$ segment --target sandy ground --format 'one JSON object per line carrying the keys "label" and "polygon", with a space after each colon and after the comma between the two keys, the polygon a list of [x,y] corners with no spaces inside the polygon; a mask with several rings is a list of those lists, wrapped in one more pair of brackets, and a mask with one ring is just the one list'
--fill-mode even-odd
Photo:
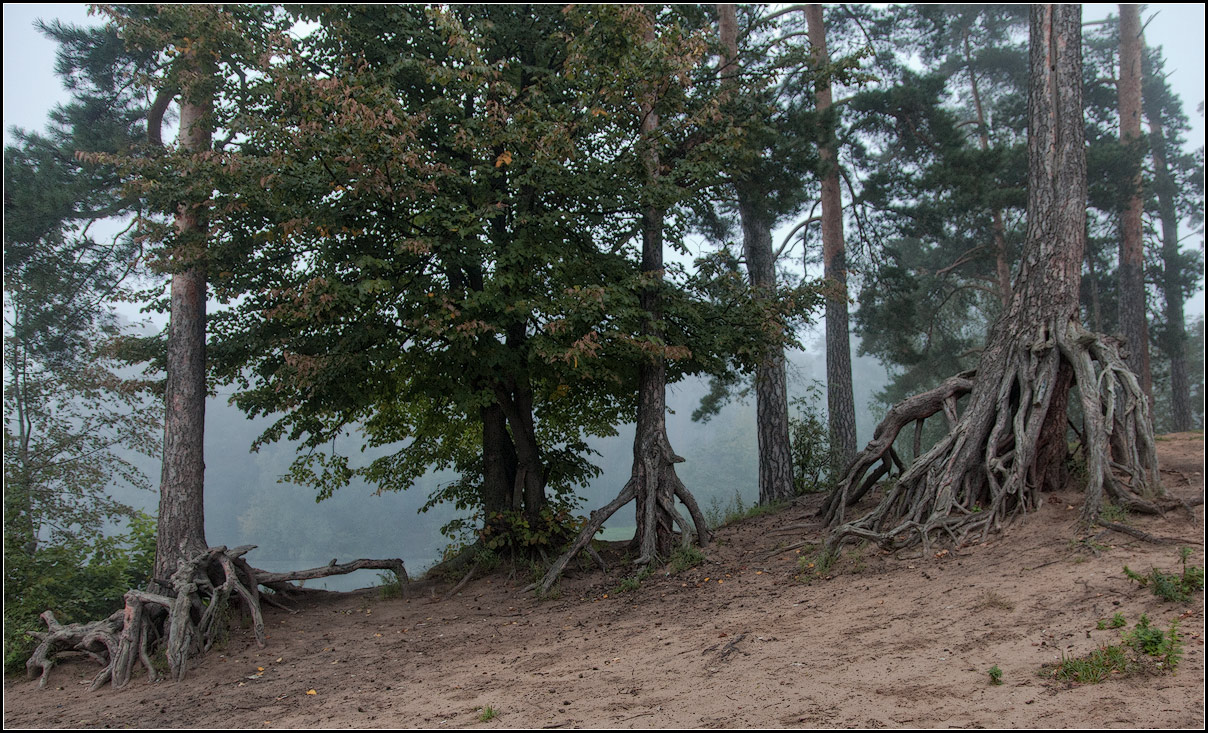
{"label": "sandy ground", "polygon": [[[1078,494],[1050,494],[1041,510],[987,543],[928,556],[895,557],[867,549],[844,557],[832,578],[803,583],[798,575],[799,543],[820,537],[812,501],[722,529],[702,565],[675,576],[654,575],[632,592],[617,589],[630,569],[578,570],[562,581],[558,600],[537,601],[503,572],[473,581],[451,598],[442,585],[399,599],[344,594],[311,600],[295,614],[268,609],[269,646],[257,649],[248,631],[236,628],[226,646],[197,661],[182,683],[152,683],[138,677],[124,691],[86,691],[97,666],[82,659],[56,667],[46,690],[22,679],[5,681],[4,727],[474,727],[531,728],[616,727],[871,727],[1202,728],[1205,722],[1204,598],[1183,604],[1165,602],[1125,578],[1122,567],[1178,569],[1177,544],[1154,545],[1108,530],[1081,544],[1075,540]],[[1096,621],[1121,612],[1131,627],[1143,613],[1163,628],[1179,618],[1186,651],[1176,675],[1136,674],[1097,685],[1074,685],[1043,679],[1040,666],[1120,640],[1120,631],[1096,629]],[[1170,492],[1187,499],[1203,494],[1203,434],[1182,434],[1159,439],[1163,481]],[[1131,517],[1130,525],[1157,536],[1181,538],[1194,550],[1191,562],[1203,566],[1203,506],[1157,518]],[[1001,668],[1003,685],[991,686],[987,670]]]}

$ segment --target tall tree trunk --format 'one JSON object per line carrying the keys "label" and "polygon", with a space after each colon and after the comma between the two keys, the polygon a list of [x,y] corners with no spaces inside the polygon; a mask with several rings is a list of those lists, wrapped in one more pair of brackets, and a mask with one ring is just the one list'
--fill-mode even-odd
{"label": "tall tree trunk", "polygon": [[[830,443],[835,455],[833,475],[840,476],[856,454],[856,426],[851,371],[846,258],[844,239],[842,203],[838,162],[833,133],[828,127],[826,142],[820,145],[819,153],[823,168],[821,199],[824,276],[836,289],[825,303],[828,408]],[[809,38],[816,67],[821,69],[829,63],[822,6],[810,3],[805,10]],[[816,109],[824,121],[832,105],[831,81],[824,77],[816,83]]]}
{"label": "tall tree trunk", "polygon": [[[759,502],[766,504],[790,498],[794,495],[784,350],[777,346],[768,349],[758,365],[755,378],[757,413],[757,434],[759,458]],[[734,185],[739,203],[738,210],[742,225],[744,255],[751,285],[758,293],[771,294],[775,285],[775,267],[771,218],[760,204],[765,199],[755,181],[736,177]],[[735,6],[731,4],[719,4],[720,34],[728,55],[722,74],[723,84],[735,90],[734,80],[740,71],[737,48],[737,24]]]}
{"label": "tall tree trunk", "polygon": [[1181,432],[1192,428],[1191,390],[1187,359],[1187,339],[1184,311],[1184,299],[1180,281],[1181,259],[1179,255],[1179,219],[1175,202],[1177,194],[1176,184],[1170,174],[1166,158],[1167,148],[1160,108],[1156,99],[1143,101],[1150,128],[1150,145],[1154,163],[1154,185],[1162,231],[1162,249],[1163,273],[1161,284],[1165,306],[1165,327],[1161,335],[1162,349],[1170,360],[1170,389],[1172,429]]}
{"label": "tall tree trunk", "polygon": [[[887,457],[900,427],[935,413],[963,391],[959,378],[895,407],[828,501],[828,521],[837,525],[826,542],[829,553],[850,538],[872,539],[887,548],[929,542],[938,534],[961,543],[972,533],[986,534],[1014,515],[1037,507],[1040,492],[1062,478],[1069,389],[1076,382],[1084,419],[1083,444],[1088,474],[1083,520],[1096,521],[1105,487],[1113,499],[1137,510],[1157,511],[1145,497],[1158,489],[1154,447],[1148,402],[1111,342],[1086,331],[1078,324],[1079,288],[1085,244],[1086,182],[1082,97],[1080,5],[1034,5],[1031,12],[1027,229],[1022,260],[1009,305],[992,329],[979,362],[967,407],[946,436],[914,463],[898,479],[878,506],[862,518],[843,524],[843,510],[864,485],[866,472]],[[1114,477],[1112,468],[1127,473],[1126,484]]]}
{"label": "tall tree trunk", "polygon": [[[1003,213],[1001,207],[995,207],[992,214],[996,267],[996,288],[1000,303],[1005,308],[1009,302],[1011,293],[1010,262],[1006,236],[1006,230]],[[968,27],[963,32],[963,45],[977,120],[980,147],[984,151],[988,151],[990,147],[988,122],[985,115],[980,93],[977,76],[974,69],[972,52]]]}
{"label": "tall tree trunk", "polygon": [[[663,309],[661,293],[664,275],[663,250],[665,210],[648,202],[642,212],[642,284],[639,299],[646,318],[640,335],[652,346],[651,354],[640,363],[637,420],[631,476],[616,498],[601,509],[594,511],[574,542],[551,566],[542,580],[529,587],[543,593],[549,590],[572,558],[588,544],[606,520],[630,501],[635,501],[636,529],[634,541],[639,553],[634,564],[647,565],[669,559],[675,545],[674,526],[678,524],[682,543],[687,544],[694,533],[700,546],[708,543],[710,532],[695,499],[676,475],[674,464],[685,460],[673,452],[666,430],[666,360],[657,345],[663,343]],[[647,185],[657,188],[661,175],[661,164],[656,134],[661,120],[656,109],[657,91],[650,89],[640,98],[642,159]],[[642,39],[646,44],[656,43],[654,20],[646,10],[647,23]],[[675,507],[677,497],[687,508],[693,523],[688,523]]]}
{"label": "tall tree trunk", "polygon": [[1141,384],[1152,405],[1152,381],[1150,371],[1149,344],[1146,303],[1142,222],[1143,211],[1141,166],[1142,44],[1139,5],[1123,3],[1120,7],[1120,64],[1118,86],[1121,143],[1128,151],[1130,193],[1122,209],[1119,260],[1119,325],[1127,343],[1129,365],[1141,380]]}
{"label": "tall tree trunk", "polygon": [[[673,465],[684,460],[673,452],[666,431],[665,358],[660,354],[643,361],[639,369],[639,399],[631,481],[635,486],[637,528],[635,538],[639,551],[638,565],[669,558],[674,545],[673,522],[677,518],[681,527],[686,527],[674,508],[676,489],[682,487]],[[654,342],[661,341],[663,310],[660,288],[664,275],[663,248],[664,210],[651,205],[642,213],[642,256],[641,269],[644,281],[639,303],[647,316],[642,335]],[[660,124],[653,98],[643,103],[642,136],[648,147],[644,159],[647,180],[652,186],[657,184],[660,174],[660,159],[654,136]],[[652,29],[647,32],[646,42],[652,42],[654,38]]]}
{"label": "tall tree trunk", "polygon": [[[206,277],[204,255],[193,252],[182,257],[188,262],[186,269],[173,275],[171,283],[171,308],[168,334],[165,426],[154,576],[157,582],[166,584],[179,563],[207,549],[204,528],[204,431],[206,384],[205,357],[206,325]],[[212,99],[199,99],[187,93],[182,95],[180,121],[180,145],[187,152],[201,152],[209,149],[211,138],[209,118],[212,110]],[[197,204],[184,202],[180,206],[174,223],[186,250],[203,250],[205,233],[204,215]]]}

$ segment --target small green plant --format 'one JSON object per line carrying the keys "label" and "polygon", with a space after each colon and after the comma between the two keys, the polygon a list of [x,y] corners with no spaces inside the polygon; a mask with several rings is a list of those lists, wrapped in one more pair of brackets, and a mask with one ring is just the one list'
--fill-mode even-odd
{"label": "small green plant", "polygon": [[1152,627],[1148,615],[1143,615],[1133,631],[1123,636],[1124,641],[1135,649],[1139,655],[1146,655],[1155,659],[1159,667],[1170,672],[1175,671],[1183,653],[1182,639],[1178,631],[1178,619],[1172,620],[1170,628],[1166,631]]}
{"label": "small green plant", "polygon": [[998,665],[993,665],[987,672],[989,676],[991,685],[1003,685],[1003,672]]}
{"label": "small green plant", "polygon": [[498,712],[492,706],[485,706],[478,718],[480,722],[488,722],[498,717]]}
{"label": "small green plant", "polygon": [[1124,507],[1111,503],[1105,503],[1100,512],[1100,518],[1105,521],[1116,523],[1127,523],[1131,515]]}
{"label": "small green plant", "polygon": [[1103,682],[1113,674],[1123,674],[1129,670],[1129,660],[1124,647],[1116,645],[1102,647],[1082,657],[1066,657],[1063,651],[1061,663],[1056,666],[1041,668],[1052,678],[1057,680],[1092,684]]}
{"label": "small green plant", "polygon": [[839,554],[828,551],[825,548],[813,554],[803,554],[798,560],[798,568],[801,573],[800,577],[803,582],[809,583],[817,579],[826,577],[831,571],[839,559]]}
{"label": "small green plant", "polygon": [[[1162,672],[1174,673],[1183,655],[1183,645],[1178,629],[1178,619],[1173,620],[1167,632],[1152,626],[1148,617],[1144,614],[1131,632],[1122,632],[1120,645],[1106,645],[1082,657],[1066,657],[1063,652],[1061,664],[1042,666],[1041,674],[1058,680],[1091,684],[1105,681],[1113,674],[1122,675],[1154,668]],[[1122,614],[1116,613],[1111,620],[1100,620],[1098,628],[1118,628],[1125,625]]]}
{"label": "small green plant", "polygon": [[378,574],[379,581],[378,588],[379,595],[383,599],[393,599],[403,597],[404,593],[403,583],[401,579],[393,570],[389,570]]}
{"label": "small green plant", "polygon": [[1111,619],[1100,619],[1097,624],[1097,628],[1099,630],[1120,628],[1126,625],[1126,621],[1122,613],[1116,612]]}
{"label": "small green plant", "polygon": [[625,578],[618,585],[614,592],[618,593],[635,591],[641,586],[642,582],[653,574],[653,569],[647,566],[635,575]]}
{"label": "small green plant", "polygon": [[693,545],[681,546],[674,551],[666,567],[667,574],[674,575],[701,564],[706,560],[705,554],[697,547]]}
{"label": "small green plant", "polygon": [[1165,601],[1182,603],[1190,600],[1191,594],[1204,589],[1204,568],[1197,566],[1188,566],[1186,562],[1190,555],[1189,548],[1180,548],[1181,573],[1168,573],[1153,567],[1148,574],[1137,573],[1124,565],[1124,573],[1131,580],[1144,587],[1150,587],[1154,594]]}
{"label": "small green plant", "polygon": [[830,488],[830,476],[835,460],[835,453],[830,448],[828,424],[820,406],[824,403],[822,385],[816,381],[809,386],[806,394],[791,401],[797,412],[797,417],[790,418],[789,423],[794,482],[794,490],[798,495],[825,491]]}

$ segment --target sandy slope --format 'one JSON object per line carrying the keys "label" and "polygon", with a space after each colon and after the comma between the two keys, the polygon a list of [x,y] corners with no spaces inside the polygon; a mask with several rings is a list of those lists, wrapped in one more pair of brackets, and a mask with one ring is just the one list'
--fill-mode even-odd
{"label": "sandy slope", "polygon": [[[1050,495],[1039,512],[988,543],[934,556],[894,557],[867,550],[844,557],[831,580],[799,581],[797,544],[819,536],[811,502],[723,529],[705,564],[674,577],[656,575],[628,594],[616,589],[627,570],[578,571],[562,582],[560,599],[538,603],[502,573],[472,582],[455,597],[441,599],[439,587],[405,599],[383,600],[374,595],[342,595],[311,602],[296,615],[269,610],[269,647],[258,651],[246,631],[236,629],[227,647],[200,660],[182,684],[134,682],[124,691],[86,692],[96,666],[82,660],[57,667],[45,691],[22,679],[5,682],[5,727],[739,727],[1202,727],[1204,723],[1204,596],[1185,604],[1166,603],[1126,579],[1121,569],[1177,568],[1176,545],[1150,545],[1110,531],[1088,543],[1073,542],[1079,496],[1070,493]],[[1177,675],[1135,676],[1084,687],[1051,682],[1037,675],[1042,664],[1118,641],[1119,631],[1095,630],[1096,621],[1118,612],[1132,625],[1144,613],[1163,628],[1178,617],[1187,648]],[[1164,484],[1186,499],[1203,492],[1203,435],[1182,433],[1159,442]],[[1131,518],[1131,525],[1152,534],[1190,539],[1195,564],[1203,565],[1203,505],[1162,518]],[[1000,666],[1005,684],[991,687],[986,670]],[[487,706],[498,713],[490,722],[479,721]]]}

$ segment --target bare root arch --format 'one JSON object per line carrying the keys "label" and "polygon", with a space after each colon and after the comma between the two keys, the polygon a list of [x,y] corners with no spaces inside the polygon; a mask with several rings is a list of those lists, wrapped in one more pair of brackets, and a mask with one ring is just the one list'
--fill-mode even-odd
{"label": "bare root arch", "polygon": [[252,568],[242,556],[256,547],[251,545],[228,549],[224,546],[213,547],[180,564],[170,579],[170,596],[139,590],[129,590],[125,595],[125,607],[102,621],[78,624],[59,624],[50,610],[41,615],[49,630],[33,634],[40,642],[25,665],[29,677],[40,676],[39,687],[44,687],[59,653],[81,651],[103,666],[89,687],[96,691],[109,681],[116,689],[127,685],[140,661],[153,682],[162,676],[153,661],[154,651],[162,648],[171,680],[183,680],[189,659],[208,651],[227,631],[227,612],[234,598],[251,617],[257,645],[264,648],[266,641],[261,604],[260,584],[283,590],[289,581],[345,574],[358,569],[386,569],[394,571],[403,582],[408,577],[401,559],[375,560],[363,559],[343,564],[332,563],[321,568],[283,573],[270,573]]}
{"label": "bare root arch", "polygon": [[[871,541],[886,549],[901,549],[943,538],[959,545],[971,539],[983,539],[1015,517],[1033,510],[1040,504],[1039,490],[1063,480],[1052,471],[1065,455],[1066,408],[1070,389],[1076,386],[1083,419],[1082,444],[1087,466],[1086,495],[1081,516],[1090,525],[1097,519],[1105,495],[1134,511],[1159,513],[1160,488],[1149,403],[1111,338],[1091,333],[1072,321],[1042,325],[1034,339],[1011,339],[998,358],[982,359],[991,373],[957,375],[932,390],[895,405],[824,505],[823,512],[831,529],[826,548],[831,553],[853,538]],[[844,511],[890,470],[893,443],[903,427],[944,410],[954,415],[956,397],[973,392],[968,406],[941,440],[898,476],[877,506],[856,520],[845,521]]]}

